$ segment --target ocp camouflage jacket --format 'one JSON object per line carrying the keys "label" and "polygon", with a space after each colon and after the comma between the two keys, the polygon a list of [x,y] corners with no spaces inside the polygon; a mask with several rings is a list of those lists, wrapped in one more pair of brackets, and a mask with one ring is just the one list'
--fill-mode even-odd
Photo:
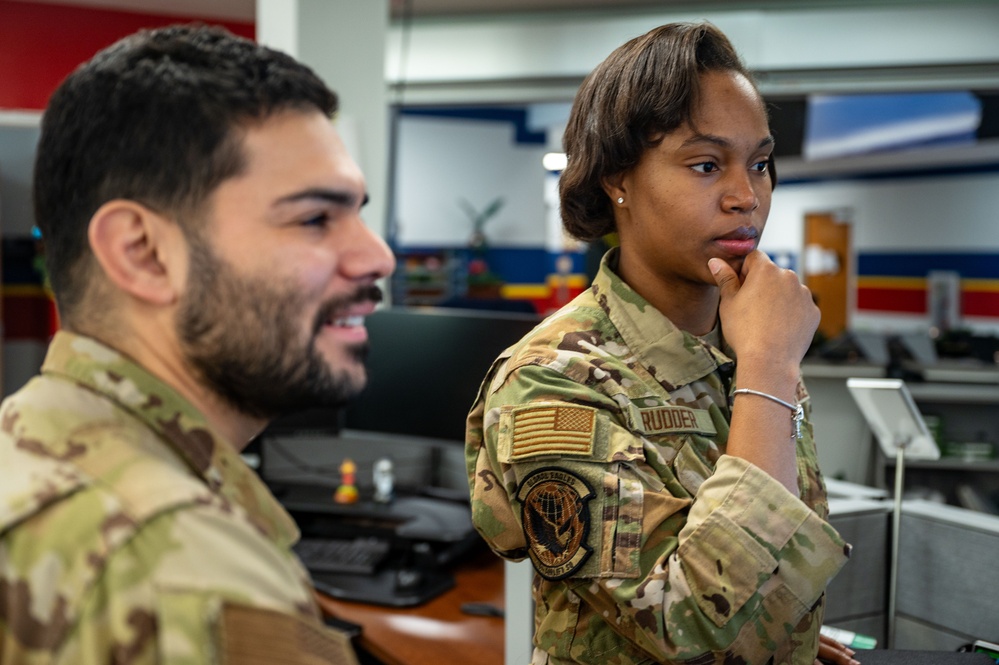
{"label": "ocp camouflage jacket", "polygon": [[[533,592],[536,605],[535,664],[635,665],[641,663],[751,664],[796,663],[811,665],[816,655],[825,587],[846,561],[850,549],[826,521],[828,508],[809,422],[795,442],[786,432],[774,433],[797,447],[800,493],[796,497],[760,468],[725,453],[733,391],[739,385],[732,355],[676,328],[614,273],[616,254],[612,249],[591,287],[499,357],[489,372],[468,419],[466,457],[475,526],[498,555],[517,560],[530,556],[537,573]],[[797,398],[810,410],[807,392],[800,383]]]}
{"label": "ocp camouflage jacket", "polygon": [[189,402],[126,357],[92,339],[61,332],[53,340],[40,375],[5,401],[0,412],[0,664],[9,665],[60,663],[66,665],[248,663],[357,663],[346,637],[322,626],[306,573],[289,547],[298,537],[298,527],[231,446],[220,438]]}

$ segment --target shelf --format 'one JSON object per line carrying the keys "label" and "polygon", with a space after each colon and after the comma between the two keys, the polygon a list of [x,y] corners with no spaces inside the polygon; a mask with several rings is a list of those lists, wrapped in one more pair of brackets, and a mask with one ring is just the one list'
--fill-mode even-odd
{"label": "shelf", "polygon": [[902,361],[901,368],[907,372],[912,372],[922,377],[923,381],[930,383],[982,384],[999,387],[999,365],[972,358],[957,359],[953,358],[940,358],[930,364],[911,361]]}
{"label": "shelf", "polygon": [[[980,460],[967,460],[956,458],[942,458],[938,460],[905,460],[905,470],[916,469],[995,473],[999,472],[999,460],[994,459]],[[884,457],[884,464],[888,467],[894,467],[896,460],[892,457]]]}
{"label": "shelf", "polygon": [[427,250],[421,251],[396,252],[397,268],[391,278],[393,304],[408,306],[429,306],[436,305],[456,295],[460,290],[457,285],[458,275],[458,262],[450,250]]}
{"label": "shelf", "polygon": [[[907,381],[911,389],[917,386],[937,386],[956,387],[968,390],[976,390],[979,386],[995,395],[999,400],[999,368],[981,363],[950,361],[943,361],[931,366],[908,364],[904,366],[905,370],[921,375],[925,381]],[[882,378],[887,374],[885,365],[870,363],[843,363],[810,358],[802,361],[801,368],[803,378]]]}
{"label": "shelf", "polygon": [[885,367],[881,365],[864,363],[837,363],[826,361],[808,359],[801,364],[801,371],[804,379],[819,378],[845,379],[853,377],[866,378],[883,378],[886,374]]}
{"label": "shelf", "polygon": [[915,401],[964,404],[999,404],[999,385],[932,383],[906,382],[912,396]]}

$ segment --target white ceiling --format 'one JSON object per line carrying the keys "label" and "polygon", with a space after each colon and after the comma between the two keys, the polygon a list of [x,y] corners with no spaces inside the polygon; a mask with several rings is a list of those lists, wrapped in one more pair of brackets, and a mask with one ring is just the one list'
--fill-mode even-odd
{"label": "white ceiling", "polygon": [[[416,16],[477,14],[492,13],[538,11],[592,9],[625,9],[639,7],[692,4],[691,0],[409,0],[410,10]],[[402,15],[408,0],[391,0],[392,14],[396,16]],[[759,4],[759,0],[739,0],[726,3],[732,5],[745,4]],[[711,0],[699,0],[701,5],[710,4]]]}
{"label": "white ceiling", "polygon": [[[590,9],[622,10],[642,7],[696,5],[702,8],[708,5],[731,7],[758,7],[762,4],[773,5],[801,5],[803,0],[770,0],[764,4],[757,0],[659,0],[391,0],[392,17],[399,18],[407,6],[414,16],[460,15],[517,12]],[[43,3],[101,7],[155,14],[227,19],[241,21],[254,21],[256,0],[26,0]],[[835,4],[837,0],[805,0],[805,3]]]}

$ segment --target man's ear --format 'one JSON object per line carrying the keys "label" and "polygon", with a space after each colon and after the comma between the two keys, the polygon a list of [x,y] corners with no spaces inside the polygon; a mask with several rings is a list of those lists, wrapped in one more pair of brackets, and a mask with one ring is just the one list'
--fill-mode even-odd
{"label": "man's ear", "polygon": [[177,247],[171,236],[180,233],[175,223],[134,201],[117,199],[103,204],[91,219],[88,230],[90,246],[107,279],[121,291],[149,304],[166,305],[176,301],[178,293],[176,280],[178,276],[170,272],[176,262],[169,253]]}

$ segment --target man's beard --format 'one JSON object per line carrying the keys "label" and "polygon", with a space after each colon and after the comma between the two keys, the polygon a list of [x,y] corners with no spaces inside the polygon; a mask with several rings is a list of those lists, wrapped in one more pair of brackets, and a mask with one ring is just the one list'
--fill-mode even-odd
{"label": "man's beard", "polygon": [[[298,327],[308,299],[297,286],[273,279],[236,276],[230,266],[215,256],[205,240],[190,238],[191,258],[187,292],[178,314],[178,334],[186,359],[201,376],[207,387],[239,411],[250,416],[269,420],[281,415],[316,407],[337,407],[364,388],[364,379],[355,379],[349,371],[330,368],[315,346],[317,336],[326,322],[345,306],[356,302],[381,300],[381,290],[376,286],[365,287],[350,295],[326,302],[320,307],[307,340],[303,341]],[[364,363],[369,346],[364,343],[345,348],[354,363]]]}

